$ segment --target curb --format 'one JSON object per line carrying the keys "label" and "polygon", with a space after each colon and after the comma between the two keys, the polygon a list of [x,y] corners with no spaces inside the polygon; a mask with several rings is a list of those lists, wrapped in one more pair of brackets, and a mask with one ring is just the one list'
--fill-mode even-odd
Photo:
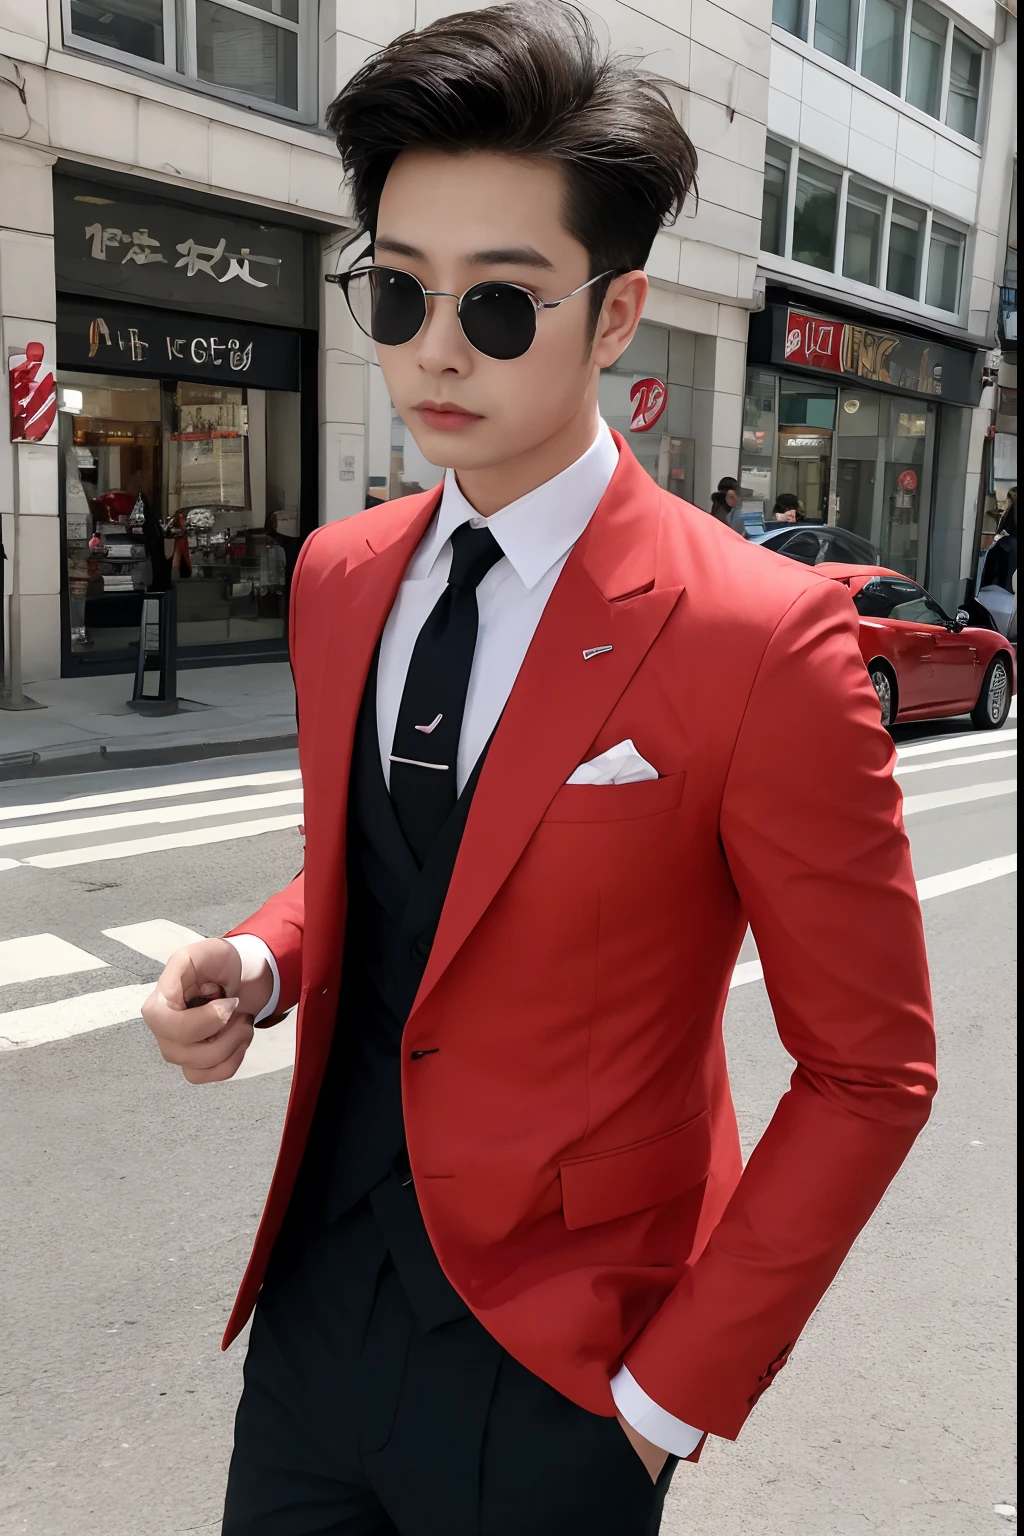
{"label": "curb", "polygon": [[147,746],[113,746],[104,744],[62,752],[47,753],[36,751],[0,756],[0,783],[26,779],[80,774],[120,768],[155,766],[296,748],[297,733],[292,731],[279,735],[217,741],[169,742]]}

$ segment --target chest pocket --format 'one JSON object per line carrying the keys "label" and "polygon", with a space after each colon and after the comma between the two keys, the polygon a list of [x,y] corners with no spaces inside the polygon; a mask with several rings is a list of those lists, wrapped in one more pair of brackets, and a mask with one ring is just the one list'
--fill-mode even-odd
{"label": "chest pocket", "polygon": [[677,809],[681,802],[686,776],[685,770],[654,779],[631,784],[595,785],[564,785],[556,793],[544,817],[544,822],[583,823],[627,821],[656,816]]}

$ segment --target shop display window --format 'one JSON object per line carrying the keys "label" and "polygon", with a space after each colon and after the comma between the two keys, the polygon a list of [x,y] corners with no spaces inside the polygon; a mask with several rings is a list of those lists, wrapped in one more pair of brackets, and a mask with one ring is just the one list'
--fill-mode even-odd
{"label": "shop display window", "polygon": [[71,652],[111,662],[129,656],[137,641],[142,594],[176,587],[179,644],[183,648],[273,647],[284,642],[289,583],[299,548],[299,395],[289,392],[63,372],[58,375]]}

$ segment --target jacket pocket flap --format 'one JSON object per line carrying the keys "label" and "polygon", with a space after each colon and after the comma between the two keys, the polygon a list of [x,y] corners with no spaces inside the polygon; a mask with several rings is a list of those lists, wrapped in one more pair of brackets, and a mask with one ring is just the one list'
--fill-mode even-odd
{"label": "jacket pocket flap", "polygon": [[575,1229],[615,1219],[661,1204],[686,1192],[706,1178],[710,1160],[710,1114],[705,1110],[699,1116],[672,1130],[617,1149],[566,1160],[560,1166],[563,1217],[568,1228]]}

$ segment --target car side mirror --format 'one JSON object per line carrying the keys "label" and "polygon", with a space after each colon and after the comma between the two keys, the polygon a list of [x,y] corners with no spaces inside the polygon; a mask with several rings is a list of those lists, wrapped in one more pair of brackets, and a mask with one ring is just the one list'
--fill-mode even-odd
{"label": "car side mirror", "polygon": [[959,632],[971,623],[971,617],[969,611],[963,608],[958,608],[955,615],[952,625],[954,632]]}

